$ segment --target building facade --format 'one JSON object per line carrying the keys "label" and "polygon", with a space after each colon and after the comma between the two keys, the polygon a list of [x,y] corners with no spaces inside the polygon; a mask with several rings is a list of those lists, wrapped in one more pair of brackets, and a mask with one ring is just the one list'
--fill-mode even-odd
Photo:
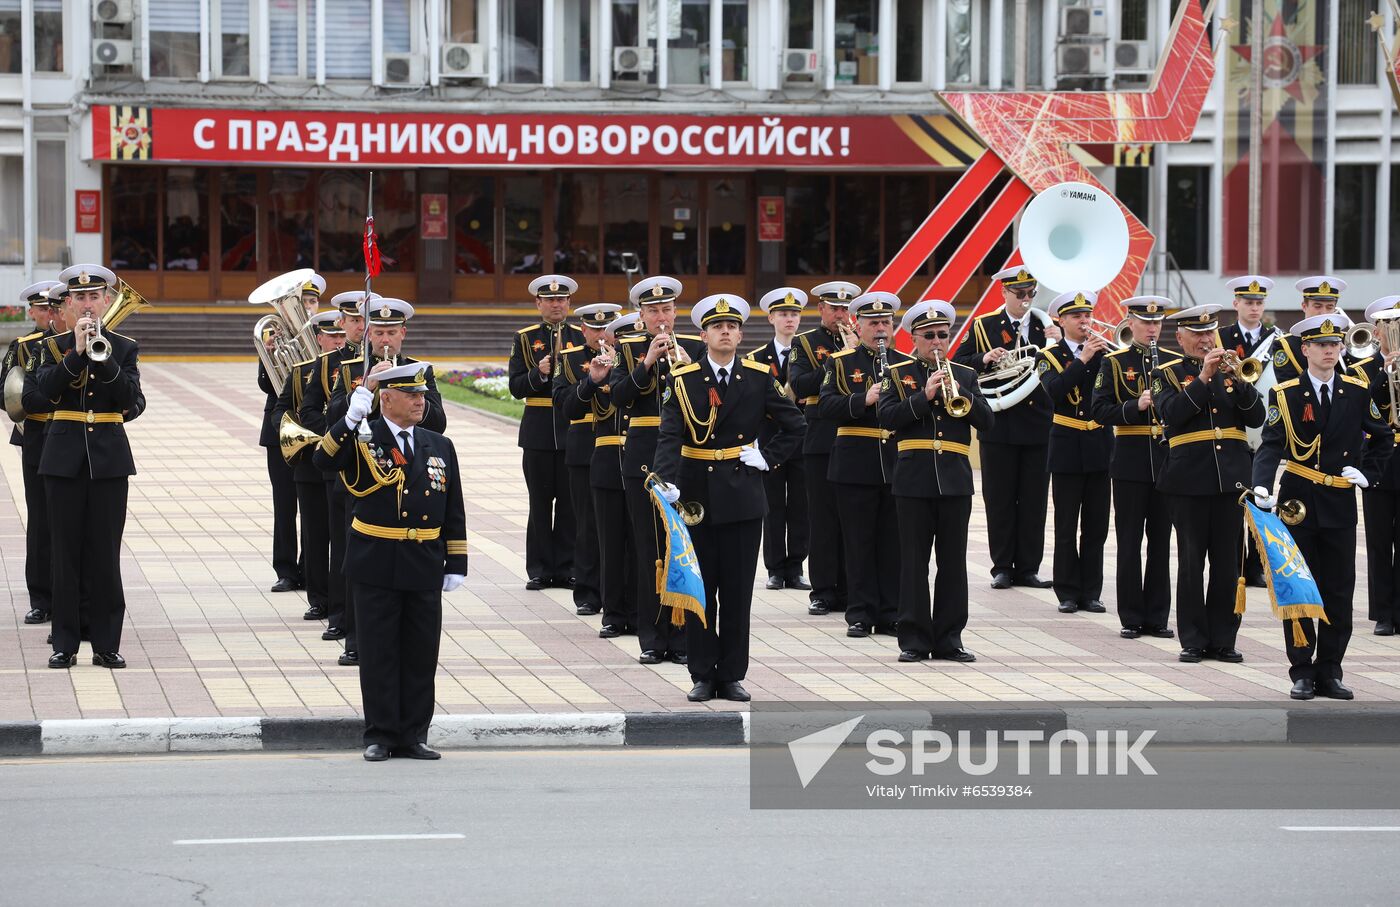
{"label": "building facade", "polygon": [[[316,267],[337,291],[358,285],[370,170],[374,171],[373,211],[387,266],[377,289],[426,304],[501,305],[523,302],[530,277],[550,269],[576,275],[589,302],[625,294],[624,253],[637,254],[643,271],[683,277],[691,299],[719,290],[757,295],[773,285],[842,277],[868,284],[981,150],[932,93],[962,87],[997,90],[1146,87],[1180,0],[165,0],[0,0],[0,293],[6,298],[70,260],[106,260],[153,302],[239,302],[263,279],[296,267]],[[1275,275],[1336,272],[1352,283],[1357,304],[1392,291],[1400,254],[1395,198],[1394,108],[1365,0],[1335,0],[1303,22],[1285,19],[1279,0],[1262,0],[1269,41],[1264,146],[1262,271]],[[1191,143],[1090,149],[1097,175],[1154,230],[1160,252],[1147,281],[1198,302],[1221,298],[1219,280],[1249,266],[1246,121],[1237,89],[1249,55],[1238,30],[1216,40],[1217,78]],[[920,273],[928,279],[957,246],[955,231]],[[1010,248],[1010,236],[987,262],[994,268]],[[928,281],[905,288],[912,301]]]}

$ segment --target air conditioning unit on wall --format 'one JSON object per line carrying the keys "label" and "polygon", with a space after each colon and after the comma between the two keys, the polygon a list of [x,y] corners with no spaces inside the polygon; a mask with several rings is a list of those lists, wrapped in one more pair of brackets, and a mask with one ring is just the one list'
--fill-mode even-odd
{"label": "air conditioning unit on wall", "polygon": [[1150,60],[1151,50],[1149,42],[1145,41],[1120,41],[1114,44],[1113,57],[1114,67],[1117,72],[1146,72],[1151,70]]}
{"label": "air conditioning unit on wall", "polygon": [[133,62],[133,41],[124,39],[95,39],[92,48],[92,63],[107,66],[130,66]]}
{"label": "air conditioning unit on wall", "polygon": [[1062,44],[1057,47],[1057,73],[1062,76],[1102,76],[1107,74],[1107,65],[1105,49],[1102,44]]}
{"label": "air conditioning unit on wall", "polygon": [[619,74],[640,73],[651,73],[655,67],[655,53],[652,47],[619,46],[613,49],[613,59],[614,71]]}
{"label": "air conditioning unit on wall", "polygon": [[1107,37],[1107,18],[1105,9],[1100,6],[1067,6],[1060,9],[1060,38]]}
{"label": "air conditioning unit on wall", "polygon": [[785,75],[816,75],[820,68],[820,56],[815,49],[789,48],[784,51],[783,58],[783,71]]}
{"label": "air conditioning unit on wall", "polygon": [[485,77],[488,73],[487,47],[483,43],[451,43],[443,46],[441,72],[442,78],[476,78]]}
{"label": "air conditioning unit on wall", "polygon": [[93,0],[91,8],[93,22],[101,24],[122,24],[131,23],[134,19],[134,8],[133,0]]}
{"label": "air conditioning unit on wall", "polygon": [[406,53],[385,53],[383,63],[383,81],[386,86],[420,86],[424,84],[426,68],[424,56],[420,54]]}

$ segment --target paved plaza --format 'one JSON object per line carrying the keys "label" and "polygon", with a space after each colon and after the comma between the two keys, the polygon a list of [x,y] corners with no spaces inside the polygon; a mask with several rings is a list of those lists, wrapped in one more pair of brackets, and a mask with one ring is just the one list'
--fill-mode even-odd
{"label": "paved plaza", "polygon": [[[270,502],[263,451],[256,443],[263,402],[251,363],[148,362],[141,368],[148,411],[128,429],[140,473],[132,482],[123,564],[128,612],[122,648],[130,667],[114,672],[92,666],[86,643],[72,671],[48,670],[47,626],[25,626],[23,491],[17,447],[0,450],[0,548],[10,604],[0,625],[0,720],[193,716],[349,716],[358,713],[357,670],[336,665],[340,644],[320,640],[323,623],[302,620],[304,594],[270,594]],[[1110,533],[1106,555],[1105,614],[1059,615],[1051,590],[989,590],[985,524],[979,498],[970,529],[971,620],[963,641],[979,658],[970,666],[941,662],[900,665],[894,638],[847,639],[842,616],[808,617],[806,593],[756,591],[749,690],[757,700],[994,701],[1077,700],[1179,701],[1285,699],[1289,688],[1281,627],[1270,615],[1265,590],[1252,589],[1239,643],[1245,664],[1178,664],[1176,640],[1120,640],[1113,602],[1114,540]],[[636,638],[598,639],[599,617],[577,617],[567,590],[524,590],[525,494],[513,424],[448,402],[449,432],[459,451],[466,489],[471,571],[465,587],[446,595],[436,706],[439,714],[736,709],[738,703],[686,703],[690,680],[682,665],[639,666]],[[1355,634],[1346,660],[1347,680],[1360,701],[1400,700],[1400,637],[1375,638],[1365,617],[1365,563],[1358,563]],[[1050,575],[1049,545],[1041,575]]]}

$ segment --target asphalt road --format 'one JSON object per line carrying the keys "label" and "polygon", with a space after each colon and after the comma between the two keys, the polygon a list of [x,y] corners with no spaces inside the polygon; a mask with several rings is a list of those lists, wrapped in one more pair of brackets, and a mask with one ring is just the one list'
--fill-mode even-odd
{"label": "asphalt road", "polygon": [[[1072,811],[936,810],[756,811],[748,807],[748,753],[742,750],[612,751],[453,751],[440,762],[367,764],[354,754],[0,759],[0,904],[257,904],[733,903],[743,901],[806,904],[927,901],[1057,903],[1395,903],[1399,886],[1400,811]],[[362,840],[264,840],[366,835]]]}

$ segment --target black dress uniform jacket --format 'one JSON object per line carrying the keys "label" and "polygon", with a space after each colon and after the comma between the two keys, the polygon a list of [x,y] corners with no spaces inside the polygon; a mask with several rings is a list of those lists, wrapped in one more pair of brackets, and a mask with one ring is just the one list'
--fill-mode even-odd
{"label": "black dress uniform jacket", "polygon": [[[788,384],[793,361],[797,353],[798,345],[795,336],[793,345],[788,351],[785,363],[779,364],[779,358],[774,341],[770,341],[747,355],[745,359],[766,366],[770,376],[782,388]],[[766,421],[760,433],[760,441],[765,442],[777,432],[777,426],[773,421]],[[803,452],[800,445],[791,455],[781,462],[787,463],[799,458]],[[781,464],[770,461],[770,465],[776,466]]]}
{"label": "black dress uniform jacket", "polygon": [[[52,411],[53,405],[41,397],[25,398],[22,392],[22,402],[25,406],[26,417],[23,423],[17,424],[12,433],[10,443],[21,447],[21,461],[23,466],[37,470],[42,452],[48,413]],[[4,368],[0,372],[0,387],[4,383],[10,368],[20,368],[26,376],[35,371],[43,354],[43,344],[57,332],[47,329],[18,338],[11,346],[13,357],[7,352]],[[26,405],[31,402],[43,408],[31,410]]]}
{"label": "black dress uniform jacket", "polygon": [[[867,407],[865,401],[867,390],[881,381],[878,354],[862,344],[851,350],[836,353],[828,358],[818,406],[819,416],[836,424],[836,436],[832,446],[827,478],[831,481],[849,484],[881,485],[892,482],[896,455],[895,443],[880,426],[878,403]],[[906,362],[910,357],[890,347],[886,353],[887,365]]]}
{"label": "black dress uniform jacket", "polygon": [[[680,489],[683,499],[703,504],[706,522],[716,525],[763,518],[767,511],[761,471],[740,462],[736,449],[758,442],[758,450],[770,465],[783,462],[800,448],[805,429],[801,413],[785,395],[765,364],[736,358],[729,385],[717,407],[710,392],[719,395],[718,380],[704,354],[695,362],[677,368],[672,374],[672,393],[666,404],[655,457],[655,472]],[[776,429],[767,441],[756,438],[756,429],[770,419]],[[697,423],[711,422],[708,429],[698,428]]]}
{"label": "black dress uniform jacket", "polygon": [[[610,378],[610,391],[613,404],[619,409],[626,441],[624,446],[623,475],[629,478],[643,478],[654,463],[662,406],[671,396],[672,373],[665,357],[660,357],[649,372],[644,364],[646,353],[654,339],[651,334],[622,338],[618,345],[618,362]],[[673,338],[686,352],[694,365],[706,356],[706,347],[698,337],[676,333]]]}
{"label": "black dress uniform jacket", "polygon": [[1253,457],[1244,435],[1244,429],[1262,426],[1266,415],[1266,408],[1260,395],[1251,384],[1218,372],[1209,383],[1199,380],[1202,361],[1189,356],[1161,366],[1153,382],[1153,395],[1168,438],[1168,457],[1158,481],[1160,491],[1177,495],[1213,495],[1235,492],[1237,483],[1249,482]]}
{"label": "black dress uniform jacket", "polygon": [[[1042,389],[1036,389],[1020,404],[998,413],[995,422],[982,439],[994,443],[1034,446],[1045,444],[1049,431],[1053,408],[1050,399]],[[995,348],[1014,349],[1018,344],[1019,324],[1011,320],[1003,307],[973,320],[966,335],[954,354],[954,360],[983,374],[993,367],[983,362],[985,354]],[[1036,316],[1028,312],[1029,321],[1029,337],[1025,344],[1038,349],[1048,345],[1044,327]]]}
{"label": "black dress uniform jacket", "polygon": [[[270,416],[273,426],[279,426],[284,415],[290,413],[294,421],[298,420],[302,405],[312,384],[318,381],[321,358],[335,354],[331,351],[316,359],[296,364],[292,369],[285,384],[277,398]],[[324,474],[314,466],[309,450],[305,449],[292,460],[294,480],[298,482],[311,482],[320,480]],[[299,423],[309,430],[325,432],[323,414],[316,428]]]}
{"label": "black dress uniform jacket", "polygon": [[[348,397],[361,383],[366,365],[356,356],[348,359],[343,358],[338,367],[338,378],[334,384],[331,398],[326,411],[326,419],[331,426],[343,418],[348,408]],[[438,433],[445,431],[447,422],[441,396],[436,387],[433,370],[429,364],[426,370],[426,381],[427,387],[424,414],[419,427]],[[402,355],[396,358],[399,365],[417,362],[413,357]],[[378,415],[378,400],[377,393],[369,418],[374,420]],[[374,366],[383,360],[372,354],[368,369],[373,370]]]}
{"label": "black dress uniform jacket", "polygon": [[314,371],[316,376],[305,387],[295,415],[299,424],[311,431],[324,434],[329,425],[328,410],[331,398],[339,383],[339,368],[342,360],[359,356],[359,344],[347,344],[339,348],[322,354],[315,360]]}
{"label": "black dress uniform jacket", "polygon": [[[1365,382],[1370,389],[1372,398],[1389,430],[1400,435],[1389,423],[1392,415],[1389,390],[1387,380],[1383,370],[1384,364],[1383,358],[1379,353],[1354,363],[1350,368],[1351,375]],[[1379,481],[1372,481],[1370,489],[1380,489],[1392,492],[1400,491],[1400,456],[1391,455],[1387,459]]]}
{"label": "black dress uniform jacket", "polygon": [[98,363],[76,353],[72,331],[46,338],[41,349],[41,358],[35,371],[26,377],[25,408],[32,412],[50,411],[55,417],[48,423],[39,469],[41,476],[72,477],[85,470],[92,479],[127,477],[137,474],[123,422],[136,417],[145,407],[140,388],[137,341],[118,333],[105,332],[111,346],[111,357]]}
{"label": "black dress uniform jacket", "polygon": [[[1139,410],[1138,399],[1142,392],[1150,388],[1152,377],[1149,350],[1137,343],[1109,353],[1102,358],[1090,405],[1090,413],[1095,422],[1112,428],[1114,438],[1110,472],[1114,479],[1142,482],[1155,482],[1166,460],[1167,446],[1155,403],[1146,410]],[[1168,364],[1178,358],[1158,351],[1158,364]]]}
{"label": "black dress uniform jacket", "polygon": [[915,358],[890,365],[878,404],[878,415],[881,426],[897,435],[897,459],[893,480],[893,492],[896,496],[929,498],[972,495],[974,491],[969,454],[973,427],[983,432],[991,428],[996,416],[981,393],[976,372],[969,367],[953,363],[952,368],[958,384],[957,393],[973,404],[968,416],[960,418],[951,415],[944,409],[942,392],[931,402],[923,392],[933,366]]}
{"label": "black dress uniform jacket", "polygon": [[1237,322],[1219,332],[1222,348],[1233,350],[1245,357],[1253,357],[1256,351],[1272,336],[1278,335],[1270,346],[1268,353],[1271,358],[1273,354],[1279,347],[1279,341],[1288,336],[1275,327],[1266,327],[1262,325],[1254,333],[1257,339],[1252,343],[1246,343],[1240,327]]}
{"label": "black dress uniform jacket", "polygon": [[606,379],[601,383],[594,383],[584,368],[578,381],[571,386],[567,412],[588,412],[592,417],[590,426],[593,436],[590,446],[590,487],[619,491],[623,490],[622,469],[624,430],[620,412],[611,399],[611,388]]}
{"label": "black dress uniform jacket", "polygon": [[808,427],[803,444],[802,453],[810,455],[829,454],[836,436],[837,421],[820,416],[817,406],[828,359],[842,349],[842,339],[823,326],[796,335],[789,357],[787,380],[790,384],[805,415]]}
{"label": "black dress uniform jacket", "polygon": [[258,388],[265,393],[265,401],[259,437],[259,446],[266,448],[279,447],[277,424],[274,420],[274,413],[281,390],[274,385],[264,366],[259,361],[257,377]]}
{"label": "black dress uniform jacket", "polygon": [[1073,353],[1065,340],[1061,340],[1040,350],[1037,366],[1041,383],[1054,407],[1053,421],[1049,433],[1048,470],[1052,473],[1090,473],[1107,471],[1113,448],[1113,435],[1093,418],[1090,411],[1093,388],[1106,354],[1100,350],[1086,363]]}
{"label": "black dress uniform jacket", "polygon": [[541,322],[517,331],[508,365],[508,386],[513,396],[526,402],[518,434],[518,446],[524,449],[539,450],[559,450],[564,448],[568,425],[565,416],[552,408],[553,377],[558,374],[559,366],[556,360],[551,367],[551,376],[541,375],[538,366],[539,360],[550,355],[558,360],[565,349],[585,344],[581,329],[566,322],[557,327]]}
{"label": "black dress uniform jacket", "polygon": [[567,426],[565,438],[565,465],[573,467],[590,466],[594,444],[594,415],[590,401],[581,399],[576,392],[579,382],[588,376],[588,364],[597,353],[585,345],[567,347],[562,351],[560,364],[555,373],[552,395],[554,412],[565,420]]}

